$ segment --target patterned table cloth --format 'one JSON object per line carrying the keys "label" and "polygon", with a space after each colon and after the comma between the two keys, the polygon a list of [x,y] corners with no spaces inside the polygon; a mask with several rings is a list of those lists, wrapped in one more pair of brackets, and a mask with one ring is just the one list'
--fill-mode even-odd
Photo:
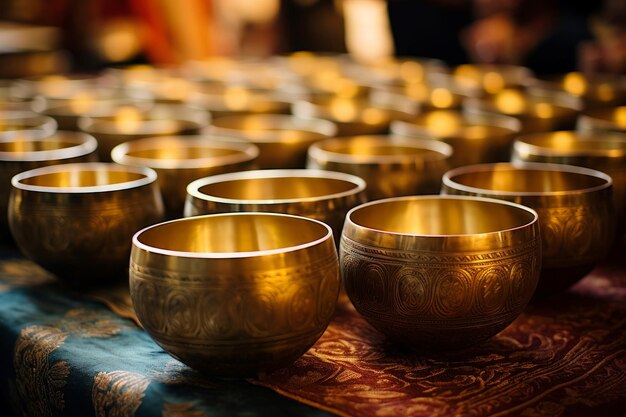
{"label": "patterned table cloth", "polygon": [[306,354],[291,365],[251,380],[222,380],[201,376],[168,355],[136,324],[126,287],[77,293],[58,285],[53,277],[14,252],[5,250],[0,270],[0,416],[105,416],[117,417],[134,416],[325,416],[329,415],[374,417],[393,416],[626,416],[626,264],[616,255],[565,294],[530,306],[511,326],[480,346],[436,357],[424,356],[394,347],[359,316],[345,297],[340,298],[336,316],[324,335]]}

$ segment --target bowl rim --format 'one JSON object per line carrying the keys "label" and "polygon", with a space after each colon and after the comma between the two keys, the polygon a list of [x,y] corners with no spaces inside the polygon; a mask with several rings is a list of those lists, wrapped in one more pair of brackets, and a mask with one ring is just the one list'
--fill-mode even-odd
{"label": "bowl rim", "polygon": [[[142,187],[156,182],[157,178],[157,173],[153,169],[146,167],[125,166],[120,164],[103,162],[85,162],[83,163],[76,163],[52,165],[33,169],[19,173],[13,176],[11,180],[11,184],[14,190],[19,190],[33,192],[61,194],[63,193],[76,194],[99,193],[127,190]],[[20,181],[38,176],[63,172],[69,170],[96,171],[120,171],[134,173],[144,176],[139,179],[112,184],[92,186],[76,187],[56,187],[25,184]]]}
{"label": "bowl rim", "polygon": [[[57,131],[51,134],[48,134],[40,130],[24,130],[23,133],[32,132],[34,136],[30,137],[23,137],[26,135],[11,135],[16,137],[4,137],[0,133],[0,143],[25,142],[43,142],[53,140],[61,140],[75,143],[74,145],[57,149],[37,151],[30,151],[25,153],[21,153],[0,151],[0,161],[21,162],[39,161],[60,160],[74,158],[91,154],[97,150],[98,144],[97,140],[91,135],[85,132],[63,131]],[[41,138],[39,133],[35,134],[34,132],[41,132]]]}
{"label": "bowl rim", "polygon": [[[574,130],[559,130],[561,131],[541,132],[523,135],[515,139],[513,143],[513,148],[514,152],[519,150],[534,156],[552,156],[575,157],[593,157],[618,158],[626,156],[626,133],[612,132],[599,132],[592,134],[589,132],[582,132]],[[536,141],[561,133],[567,134],[571,138],[576,141],[595,143],[611,143],[620,144],[623,146],[616,146],[610,149],[564,150],[557,149],[536,143]]]}
{"label": "bowl rim", "polygon": [[[537,197],[562,196],[575,194],[590,193],[610,188],[613,186],[613,180],[609,175],[603,172],[593,169],[571,165],[535,162],[514,163],[506,162],[499,163],[489,163],[464,166],[452,169],[446,172],[442,177],[442,187],[446,187],[467,193],[496,196],[517,197]],[[497,167],[507,167],[513,170],[564,172],[569,173],[589,176],[603,179],[605,183],[596,186],[571,190],[553,191],[521,191],[517,192],[494,190],[486,188],[481,188],[469,186],[456,182],[452,178],[460,174],[469,174],[479,172],[490,172]]]}
{"label": "bowl rim", "polygon": [[626,111],[626,105],[622,105],[620,106],[614,106],[591,109],[587,109],[581,112],[578,117],[578,123],[587,123],[593,129],[605,129],[610,132],[622,132],[626,131],[626,127],[619,124],[614,120],[608,120],[605,116],[608,112]]}
{"label": "bowl rim", "polygon": [[452,146],[442,141],[410,137],[403,137],[399,135],[357,135],[355,136],[325,139],[312,144],[308,150],[308,157],[316,161],[321,160],[332,162],[359,165],[382,163],[410,163],[416,160],[416,154],[384,155],[370,155],[355,157],[349,154],[325,150],[321,147],[327,144],[347,144],[351,141],[355,141],[360,138],[365,138],[370,141],[384,145],[391,146],[395,145],[430,151],[434,153],[420,158],[429,162],[449,159],[454,153]]}
{"label": "bowl rim", "polygon": [[[439,195],[419,195],[395,197],[371,201],[360,205],[353,208],[347,213],[342,237],[343,239],[346,226],[350,224],[357,228],[368,232],[384,234],[399,237],[404,236],[414,238],[433,239],[457,238],[464,239],[476,236],[483,236],[496,235],[505,232],[512,232],[525,229],[535,224],[538,224],[538,213],[533,209],[524,205],[499,199],[476,196],[450,195]],[[368,227],[358,223],[352,220],[352,215],[360,209],[375,205],[393,202],[407,201],[408,200],[452,200],[475,201],[479,202],[510,206],[518,210],[525,211],[532,216],[532,220],[519,226],[504,229],[481,233],[453,234],[425,234],[396,232]]]}
{"label": "bowl rim", "polygon": [[36,126],[32,126],[26,129],[20,129],[2,130],[0,132],[11,133],[21,132],[27,130],[41,130],[52,134],[57,131],[58,124],[56,120],[52,117],[35,112],[31,110],[2,110],[0,113],[0,120],[20,120],[29,119],[27,120],[37,119],[41,122]]}
{"label": "bowl rim", "polygon": [[[165,256],[213,260],[226,259],[243,259],[294,252],[316,246],[329,239],[333,240],[333,232],[330,226],[323,222],[318,220],[302,216],[282,213],[258,212],[239,212],[235,213],[225,213],[211,214],[189,217],[185,217],[154,224],[137,231],[133,236],[132,241],[133,246],[140,250]],[[148,245],[139,240],[141,235],[150,230],[174,223],[200,221],[206,218],[229,217],[240,217],[238,216],[275,217],[287,217],[318,224],[324,228],[326,232],[322,237],[305,243],[273,249],[254,251],[230,252],[193,252],[164,249]],[[333,243],[332,248],[336,247]]]}
{"label": "bowl rim", "polygon": [[[124,142],[115,146],[111,151],[111,159],[118,164],[134,166],[144,166],[156,169],[190,169],[230,165],[255,160],[261,152],[254,143],[246,142],[212,140],[207,136],[189,136],[171,135],[136,139]],[[168,142],[175,142],[178,148],[207,148],[231,150],[239,153],[230,155],[206,157],[190,159],[160,159],[141,157],[129,155],[129,152],[163,148],[162,144]],[[216,160],[218,163],[208,163]]]}
{"label": "bowl rim", "polygon": [[[195,180],[188,184],[187,189],[187,195],[200,200],[226,204],[235,204],[239,205],[252,204],[274,204],[299,203],[323,201],[342,198],[358,194],[366,190],[366,181],[357,176],[341,172],[321,170],[322,169],[270,169],[268,170],[254,170],[220,174],[202,178]],[[330,194],[321,195],[313,197],[273,199],[240,199],[220,197],[201,192],[200,188],[222,182],[226,182],[255,179],[276,179],[278,178],[302,178],[307,179],[311,178],[336,180],[354,184],[351,189],[341,192]]]}

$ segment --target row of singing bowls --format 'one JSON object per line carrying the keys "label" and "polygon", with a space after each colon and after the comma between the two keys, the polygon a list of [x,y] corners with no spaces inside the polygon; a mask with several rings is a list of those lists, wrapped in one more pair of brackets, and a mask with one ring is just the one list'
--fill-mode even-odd
{"label": "row of singing bowls", "polygon": [[451,196],[411,196],[374,201],[357,207],[348,213],[343,231],[340,249],[340,262],[346,291],[356,309],[375,328],[396,342],[421,351],[458,348],[478,343],[500,332],[519,315],[531,298],[538,281],[541,264],[541,245],[537,213],[531,209],[514,203],[482,198]]}
{"label": "row of singing bowls", "polygon": [[1,241],[11,241],[7,220],[7,208],[12,187],[10,178],[21,172],[40,167],[65,163],[94,161],[96,156],[97,142],[92,136],[83,133],[65,132],[57,132],[51,135],[41,130],[26,130],[19,132],[0,132],[0,227]]}
{"label": "row of singing bowls", "polygon": [[586,275],[607,255],[612,244],[614,232],[614,215],[612,201],[612,181],[609,176],[599,171],[573,166],[545,164],[532,164],[516,165],[508,163],[484,164],[457,168],[446,173],[442,180],[442,194],[451,194],[486,197],[506,200],[530,207],[538,212],[542,243],[542,270],[537,292],[537,298],[549,296],[566,289]]}
{"label": "row of singing bowls", "polygon": [[339,268],[332,232],[329,226],[316,220],[283,214],[263,213],[235,213],[192,217],[154,225],[139,232],[134,236],[130,265],[130,291],[137,316],[148,333],[168,352],[186,364],[213,375],[236,376],[254,376],[262,371],[287,365],[310,348],[325,330],[333,315],[340,287]]}
{"label": "row of singing bowls", "polygon": [[509,160],[512,143],[521,130],[521,123],[515,118],[493,114],[466,114],[451,110],[435,110],[422,113],[409,121],[394,121],[391,125],[392,134],[436,140],[449,144],[454,151],[449,164],[454,167],[486,162],[503,162]]}
{"label": "row of singing bowls", "polygon": [[156,182],[157,174],[149,168],[128,167],[107,163],[76,163],[49,166],[26,171],[15,175],[11,181],[13,188],[9,202],[8,217],[12,234],[18,246],[27,257],[57,275],[60,280],[76,286],[89,286],[123,278],[127,275],[131,239],[134,233],[147,226],[163,220],[163,202]]}
{"label": "row of singing bowls", "polygon": [[123,143],[112,149],[111,156],[113,161],[123,165],[148,167],[154,169],[158,174],[158,183],[163,194],[167,216],[171,219],[182,216],[186,195],[186,186],[194,180],[211,175],[252,169],[255,165],[259,152],[258,148],[250,143],[213,140],[200,136],[172,136],[170,137],[156,137],[140,139]]}
{"label": "row of singing bowls", "polygon": [[330,121],[319,119],[307,119],[287,115],[261,114],[259,115],[247,115],[227,116],[215,119],[207,130],[209,134],[221,137],[237,138],[251,142],[259,147],[260,153],[257,163],[259,168],[264,169],[291,168],[304,168],[307,150],[315,142],[337,135],[337,126]]}
{"label": "row of singing bowls", "polygon": [[312,144],[308,151],[307,168],[320,169],[348,173],[364,179],[368,188],[367,193],[369,200],[406,195],[438,193],[442,176],[449,167],[449,160],[453,152],[450,146],[442,142],[409,138],[394,138],[382,135],[374,136],[359,136],[329,139]]}
{"label": "row of singing bowls", "polygon": [[366,182],[361,178],[343,173],[319,170],[308,169],[306,170],[257,170],[217,175],[196,180],[188,185],[184,214],[187,217],[205,214],[233,212],[271,212],[292,214],[316,219],[324,222],[332,228],[335,240],[338,244],[346,214],[348,210],[366,201]]}
{"label": "row of singing bowls", "polygon": [[555,163],[579,166],[601,171],[611,176],[613,183],[614,204],[615,208],[617,237],[621,237],[626,230],[626,135],[617,133],[598,132],[594,133],[584,133],[572,131],[559,131],[555,132],[527,135],[520,137],[515,141],[511,161],[516,162],[528,162]]}

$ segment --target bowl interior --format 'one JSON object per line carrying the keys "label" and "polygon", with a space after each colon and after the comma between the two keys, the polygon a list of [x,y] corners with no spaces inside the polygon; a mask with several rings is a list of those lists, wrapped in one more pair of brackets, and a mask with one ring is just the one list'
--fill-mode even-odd
{"label": "bowl interior", "polygon": [[53,172],[45,173],[29,177],[23,178],[19,181],[21,184],[40,187],[55,188],[61,188],[65,189],[70,188],[99,187],[126,183],[143,179],[147,176],[141,173],[122,170],[104,169],[70,169]]}
{"label": "bowl interior", "polygon": [[51,137],[51,138],[36,140],[27,139],[23,140],[16,140],[4,142],[0,142],[0,152],[12,153],[17,156],[21,154],[33,152],[40,152],[61,149],[79,145],[76,141],[72,142],[64,139]]}
{"label": "bowl interior", "polygon": [[400,234],[440,236],[445,235],[463,235],[489,233],[518,228],[531,223],[534,219],[532,212],[513,206],[481,200],[459,199],[402,199],[390,201],[382,201],[378,203],[364,206],[353,211],[349,218],[356,224],[367,228]]}
{"label": "bowl interior", "polygon": [[469,118],[457,112],[442,110],[436,110],[415,117],[405,128],[410,131],[397,133],[411,133],[428,135],[432,135],[440,137],[461,137],[469,139],[482,139],[492,137],[498,137],[507,136],[515,132],[514,127],[502,126],[498,125],[498,121],[490,121],[485,118]]}
{"label": "bowl interior", "polygon": [[167,160],[180,161],[196,159],[218,158],[243,154],[241,150],[221,148],[205,146],[185,146],[183,147],[159,147],[135,150],[131,149],[126,152],[126,155],[130,157],[154,160]]}
{"label": "bowl interior", "polygon": [[464,186],[478,189],[514,193],[545,193],[582,191],[607,186],[607,178],[576,172],[553,170],[547,170],[515,168],[505,168],[460,173],[451,177],[452,181]]}
{"label": "bowl interior", "polygon": [[[414,159],[417,157],[424,160],[441,159],[444,155],[436,150],[420,146],[418,144],[412,145],[406,142],[396,141],[393,142],[386,139],[378,139],[364,136],[362,137],[355,137],[348,140],[329,140],[318,143],[319,148],[324,151],[340,155],[347,156],[357,162],[361,159],[367,159],[373,157],[409,158]],[[433,144],[433,148],[437,146],[437,144]]]}
{"label": "bowl interior", "polygon": [[614,156],[622,157],[626,151],[626,141],[622,139],[605,135],[594,136],[586,135],[581,135],[575,132],[569,132],[564,131],[552,133],[535,135],[519,139],[520,142],[555,152],[553,154],[572,155],[598,155]]}
{"label": "bowl interior", "polygon": [[199,192],[204,195],[226,199],[241,200],[280,200],[303,199],[327,196],[346,192],[358,188],[355,184],[344,180],[329,178],[299,177],[277,177],[273,178],[251,178],[227,180],[205,185],[199,188]]}
{"label": "bowl interior", "polygon": [[161,250],[202,254],[215,253],[235,255],[239,253],[259,252],[296,247],[320,240],[332,233],[323,224],[299,217],[261,214],[247,214],[245,215],[219,215],[195,217],[161,224],[143,231],[137,236],[137,240],[144,245]]}

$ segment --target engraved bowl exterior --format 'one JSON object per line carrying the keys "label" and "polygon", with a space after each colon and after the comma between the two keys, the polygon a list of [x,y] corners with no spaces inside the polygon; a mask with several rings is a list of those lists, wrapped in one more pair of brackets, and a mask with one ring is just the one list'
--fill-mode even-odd
{"label": "engraved bowl exterior", "polygon": [[520,314],[532,296],[538,280],[541,263],[541,244],[536,211],[520,205],[485,198],[449,196],[411,196],[374,201],[352,209],[347,216],[340,247],[340,262],[346,291],[356,309],[374,327],[394,341],[417,350],[430,351],[459,348],[480,343],[504,329]]}
{"label": "engraved bowl exterior", "polygon": [[331,226],[335,240],[338,244],[341,234],[341,230],[348,210],[366,201],[366,184],[363,179],[349,174],[314,169],[294,170],[257,170],[217,175],[196,180],[188,185],[184,214],[187,217],[205,214],[237,212],[268,212],[292,214],[320,220]]}
{"label": "engraved bowl exterior", "polygon": [[260,372],[289,364],[310,348],[325,330],[333,315],[340,287],[339,270],[336,250],[330,227],[319,221],[291,215],[270,213],[227,213],[185,218],[155,225],[138,232],[134,237],[130,265],[130,290],[137,317],[154,340],[173,356],[192,367],[209,374],[234,377],[256,375]]}
{"label": "engraved bowl exterior", "polygon": [[367,185],[367,196],[371,200],[408,195],[437,193],[440,188],[442,175],[449,169],[449,161],[453,152],[450,146],[442,142],[409,138],[402,138],[382,135],[358,136],[328,139],[314,144],[309,148],[307,168],[342,172],[363,178]]}
{"label": "engraved bowl exterior", "polygon": [[609,253],[613,240],[615,223],[612,199],[612,181],[609,176],[599,171],[569,165],[533,163],[519,164],[500,163],[470,166],[453,169],[443,176],[442,194],[488,197],[511,201],[533,208],[539,215],[542,243],[542,270],[536,293],[538,298],[555,294],[568,288],[589,273]]}
{"label": "engraved bowl exterior", "polygon": [[163,220],[163,206],[160,193],[156,183],[156,174],[152,169],[128,167],[106,163],[77,163],[43,167],[17,174],[12,180],[13,189],[9,204],[9,224],[16,243],[25,256],[55,274],[58,279],[75,286],[96,285],[126,277],[132,237],[136,231],[149,225]]}
{"label": "engraved bowl exterior", "polygon": [[11,237],[7,217],[9,199],[12,188],[11,183],[12,177],[21,172],[41,167],[65,163],[86,162],[92,162],[96,160],[97,141],[92,136],[82,133],[57,131],[54,135],[41,130],[26,130],[19,132],[0,132],[0,231],[1,235],[0,240],[10,241]]}
{"label": "engraved bowl exterior", "polygon": [[158,183],[163,195],[166,213],[169,218],[177,218],[182,216],[185,202],[187,185],[197,179],[211,175],[248,170],[254,168],[259,154],[258,148],[252,143],[211,140],[204,136],[168,136],[162,137],[145,138],[123,143],[115,147],[111,153],[112,161],[129,166],[144,166],[154,169],[158,175]]}

